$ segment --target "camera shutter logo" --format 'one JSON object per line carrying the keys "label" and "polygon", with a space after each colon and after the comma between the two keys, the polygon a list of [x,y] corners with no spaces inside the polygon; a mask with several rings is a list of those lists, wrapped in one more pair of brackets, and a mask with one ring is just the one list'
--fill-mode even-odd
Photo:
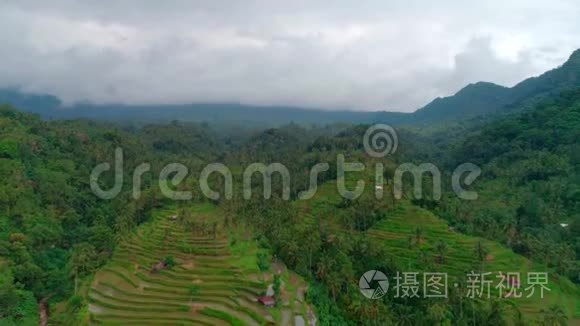
{"label": "camera shutter logo", "polygon": [[369,270],[363,274],[359,280],[359,288],[362,294],[366,297],[370,299],[378,299],[384,296],[388,290],[389,284],[388,280],[386,275],[380,271],[374,270]]}
{"label": "camera shutter logo", "polygon": [[387,155],[393,154],[396,152],[398,145],[398,135],[394,128],[385,124],[375,124],[367,129],[363,137],[363,143],[366,153],[372,157],[381,158]]}

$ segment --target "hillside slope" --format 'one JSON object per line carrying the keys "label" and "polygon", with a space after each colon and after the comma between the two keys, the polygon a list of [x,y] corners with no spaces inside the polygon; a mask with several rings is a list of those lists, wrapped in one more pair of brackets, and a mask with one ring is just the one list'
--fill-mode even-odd
{"label": "hillside slope", "polygon": [[[580,300],[580,288],[568,279],[560,276],[552,268],[548,268],[543,264],[532,261],[514,252],[498,242],[464,234],[456,230],[445,221],[427,210],[402,200],[391,207],[389,198],[382,204],[385,217],[366,231],[358,232],[348,227],[342,214],[337,214],[337,208],[342,200],[336,189],[336,183],[328,182],[321,186],[313,200],[301,203],[302,210],[311,223],[318,224],[336,234],[348,234],[352,237],[361,236],[370,237],[378,248],[383,248],[394,265],[398,266],[398,270],[393,272],[443,272],[448,274],[448,281],[450,300],[455,296],[464,300],[472,300],[466,297],[466,276],[470,271],[489,272],[497,286],[495,277],[500,272],[519,272],[522,282],[519,286],[523,289],[528,286],[526,278],[528,272],[548,272],[550,291],[542,299],[537,292],[529,298],[505,298],[501,300],[507,315],[512,321],[521,317],[528,322],[540,319],[542,309],[554,304],[563,308],[571,323],[580,322],[580,308],[577,304]],[[498,289],[491,287],[490,292],[491,298],[500,299]],[[482,261],[478,258],[477,250],[479,244],[484,254]],[[464,292],[454,293],[454,288],[459,287]],[[440,249],[440,243],[444,243],[444,249]],[[461,310],[456,310],[453,314],[459,314]],[[389,275],[390,282],[394,275]]]}
{"label": "hillside slope", "polygon": [[[239,226],[231,229],[223,227],[223,215],[211,204],[195,204],[182,209],[168,208],[157,210],[151,221],[139,227],[133,235],[121,241],[110,262],[96,274],[88,292],[90,324],[123,325],[167,324],[178,325],[200,324],[205,325],[263,325],[268,324],[289,325],[296,318],[306,320],[313,313],[300,296],[305,286],[297,276],[284,269],[281,274],[283,282],[279,306],[267,307],[256,301],[258,297],[264,295],[275,271],[260,272],[257,262],[257,252],[267,253],[258,247]],[[155,267],[169,258],[174,261],[174,265]],[[173,215],[179,216],[172,220]]]}
{"label": "hillside slope", "polygon": [[412,121],[417,122],[433,122],[454,120],[501,112],[503,113],[532,106],[541,100],[552,96],[556,96],[563,91],[580,86],[580,49],[572,53],[568,60],[561,66],[535,77],[529,78],[510,88],[484,82],[477,83],[468,85],[452,96],[436,99],[422,108],[413,113]]}

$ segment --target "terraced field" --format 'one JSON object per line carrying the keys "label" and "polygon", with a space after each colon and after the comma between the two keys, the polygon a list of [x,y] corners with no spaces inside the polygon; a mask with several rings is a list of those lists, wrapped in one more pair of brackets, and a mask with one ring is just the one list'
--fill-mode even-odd
{"label": "terraced field", "polygon": [[[471,271],[481,269],[485,272],[491,272],[490,276],[493,280],[493,285],[497,285],[498,280],[494,279],[498,272],[519,272],[521,276],[521,284],[522,292],[527,286],[527,273],[547,271],[546,266],[539,264],[534,264],[524,257],[519,255],[495,242],[465,235],[452,230],[444,220],[438,218],[428,211],[409,204],[403,204],[388,217],[366,232],[388,247],[387,248],[407,270],[411,271],[429,268],[436,272],[448,272],[450,284]],[[558,304],[565,308],[569,316],[576,318],[580,318],[578,310],[578,301],[580,294],[576,286],[566,279],[558,278],[553,274],[551,274],[548,285],[550,291],[546,292],[543,299],[537,291],[528,299],[525,294],[520,298],[510,299],[513,303],[517,304],[520,310],[528,315],[533,316],[549,305]],[[438,255],[435,247],[438,241],[444,242],[447,246],[443,262],[435,262],[434,258]],[[475,247],[480,240],[488,253],[482,265],[475,253]],[[422,230],[422,240],[420,246],[410,245],[409,238],[415,237],[415,229],[418,225]],[[498,298],[499,294],[497,289],[492,286],[490,291],[492,297]],[[421,252],[425,253],[423,257],[427,257],[428,263],[421,256]]]}
{"label": "terraced field", "polygon": [[[237,241],[245,246],[242,256],[231,246],[228,232],[219,226],[214,235],[212,231],[193,232],[186,228],[183,222],[169,218],[177,212],[174,208],[157,211],[153,221],[139,227],[137,232],[120,244],[110,263],[97,273],[89,292],[90,323],[108,325],[239,325],[290,324],[296,315],[304,315],[305,307],[292,296],[278,308],[266,308],[255,299],[266,292],[268,275],[260,275],[255,264],[255,254],[258,249],[250,242]],[[210,223],[221,221],[211,207],[194,207],[192,220]],[[153,266],[164,260],[169,256],[173,257],[175,265],[154,270]]]}
{"label": "terraced field", "polygon": [[[521,276],[521,289],[528,287],[526,280],[527,272],[552,272],[542,264],[534,264],[524,257],[503,246],[499,243],[455,232],[445,221],[435,216],[431,212],[404,201],[398,201],[396,208],[387,211],[387,217],[365,233],[376,240],[377,245],[384,246],[405,272],[444,272],[449,274],[448,284],[453,285],[459,278],[464,280],[468,272],[481,270],[492,273],[488,276],[494,279],[493,285],[497,285],[496,272],[519,272]],[[538,291],[530,298],[523,297],[510,300],[529,318],[533,319],[539,312],[552,304],[558,304],[564,308],[572,323],[580,323],[580,289],[568,279],[558,278],[556,274],[551,273],[548,286],[550,290],[541,299]],[[336,206],[341,200],[334,182],[330,182],[321,186],[313,200],[299,203],[305,215],[312,223],[316,221],[334,232],[344,232],[343,224],[334,217]],[[485,260],[480,262],[475,252],[476,244],[481,241],[487,253]],[[437,260],[436,244],[440,241],[445,242],[446,248],[442,261]],[[414,240],[416,227],[421,227],[422,233],[419,245]],[[492,297],[499,298],[498,290],[492,286],[490,293]]]}

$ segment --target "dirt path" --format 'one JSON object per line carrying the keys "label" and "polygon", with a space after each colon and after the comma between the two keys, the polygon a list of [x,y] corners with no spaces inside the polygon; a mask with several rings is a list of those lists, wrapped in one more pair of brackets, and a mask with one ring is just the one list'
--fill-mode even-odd
{"label": "dirt path", "polygon": [[47,300],[48,299],[44,298],[39,301],[38,305],[39,317],[39,326],[47,326],[48,322],[48,307]]}

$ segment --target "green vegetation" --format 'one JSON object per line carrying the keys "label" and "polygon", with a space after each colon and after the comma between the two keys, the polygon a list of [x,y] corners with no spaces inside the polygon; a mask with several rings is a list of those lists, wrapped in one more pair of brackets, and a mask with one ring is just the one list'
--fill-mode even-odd
{"label": "green vegetation", "polygon": [[469,160],[481,166],[484,174],[476,189],[479,193],[479,200],[467,202],[447,197],[433,208],[436,213],[448,220],[450,224],[460,231],[500,241],[517,252],[556,270],[560,274],[578,282],[580,251],[579,239],[580,235],[580,158],[579,154],[580,124],[580,91],[565,93],[522,114],[500,119],[473,133],[455,147],[450,164]]}
{"label": "green vegetation", "polygon": [[[0,112],[0,325],[35,325],[47,306],[51,325],[175,324],[236,325],[291,324],[295,316],[327,325],[443,324],[448,325],[575,324],[580,320],[578,275],[580,271],[580,90],[560,91],[577,86],[579,51],[564,66],[509,89],[483,83],[468,86],[452,98],[440,99],[414,116],[433,121],[462,116],[456,113],[472,103],[474,110],[467,115],[503,110],[504,115],[455,123],[454,130],[442,130],[439,125],[419,130],[415,127],[398,129],[400,151],[383,159],[366,156],[361,141],[367,125],[306,126],[292,123],[276,128],[228,128],[201,123],[175,121],[141,126],[79,120],[49,121],[2,106]],[[391,278],[403,272],[444,272],[449,275],[446,299],[399,298],[392,289],[379,300],[367,300],[358,289],[358,279],[368,270],[380,270]],[[510,297],[494,286],[490,293],[493,298],[467,299],[467,274],[471,272],[520,272],[520,289],[532,284],[524,277],[529,272],[549,272],[548,290],[543,300],[538,294],[520,298]],[[115,148],[123,148],[125,172],[146,161],[152,169],[142,176],[142,195],[135,200],[132,195],[133,175],[124,175],[121,193],[112,200],[100,200],[90,191],[89,174],[98,163],[113,161]],[[444,184],[442,200],[433,199],[432,176],[423,175],[423,198],[414,198],[411,178],[403,178],[403,199],[395,200],[392,190],[396,167],[403,162],[435,162],[442,169]],[[253,162],[283,163],[291,175],[289,200],[282,199],[284,181],[279,173],[272,173],[272,198],[263,199],[263,177],[256,173],[250,178],[251,199],[243,199],[241,188],[244,169]],[[450,171],[464,161],[480,165],[483,174],[469,189],[479,192],[477,201],[459,200],[448,182]],[[347,162],[364,162],[368,170],[347,174],[347,188],[352,189],[359,178],[367,183],[367,191],[359,198],[345,199],[337,193],[337,155],[344,155]],[[233,199],[224,197],[224,177],[215,172],[208,178],[209,187],[221,194],[220,199],[206,199],[200,190],[199,175],[207,163],[221,162],[230,168],[234,182]],[[157,181],[160,170],[169,162],[186,164],[191,173],[179,184],[172,182],[173,175]],[[299,195],[310,186],[310,172],[315,163],[329,163],[329,170],[318,175],[316,195],[303,201]],[[174,190],[191,191],[190,201],[174,201],[161,195],[158,181]],[[383,199],[376,199],[371,190],[376,177],[385,179]],[[110,188],[116,178],[111,170],[98,179],[101,187]],[[378,162],[386,167],[378,177],[372,169]]]}
{"label": "green vegetation", "polygon": [[167,255],[163,260],[165,264],[165,266],[169,269],[173,268],[175,265],[175,258],[171,255]]}
{"label": "green vegetation", "polygon": [[[0,276],[3,301],[8,305],[0,307],[0,319],[11,321],[18,324],[37,319],[38,314],[33,306],[37,300],[48,299],[49,304],[64,300],[78,291],[82,280],[107,261],[114,247],[115,238],[121,236],[134,225],[146,219],[151,208],[159,204],[154,190],[144,189],[142,201],[134,201],[124,192],[113,201],[101,201],[90,193],[88,186],[88,174],[96,163],[109,158],[117,146],[125,147],[125,165],[134,166],[136,159],[156,159],[153,155],[131,135],[107,126],[85,121],[69,121],[47,122],[29,114],[20,113],[8,107],[0,107],[0,223],[0,260],[2,264]],[[103,176],[103,181],[109,183],[113,175]]]}
{"label": "green vegetation", "polygon": [[[248,256],[253,258],[258,250],[254,242],[233,230],[238,236],[237,243],[243,244],[246,249],[238,255],[234,249],[230,251],[228,243],[228,230],[219,227],[214,237],[201,229],[191,229],[188,220],[179,221],[168,218],[175,213],[174,209],[155,210],[151,220],[140,227],[119,244],[110,262],[96,274],[89,293],[89,320],[99,323],[123,323],[127,321],[146,323],[154,321],[159,323],[177,320],[192,323],[220,324],[224,321],[233,325],[266,324],[275,322],[275,315],[255,300],[268,287],[259,277],[256,265],[247,267],[244,263]],[[208,209],[206,205],[195,205],[178,209],[188,211],[192,221],[202,222],[222,221],[220,211],[215,208]],[[185,241],[196,249],[203,249],[203,254],[181,253],[177,245],[181,241]],[[169,268],[168,257],[173,257],[173,267]]]}
{"label": "green vegetation", "polygon": [[211,317],[215,317],[222,320],[227,322],[229,325],[236,326],[240,326],[245,325],[241,320],[228,314],[218,310],[213,310],[215,309],[204,307],[200,312],[200,313]]}
{"label": "green vegetation", "polygon": [[[125,176],[122,192],[112,200],[101,200],[92,193],[88,184],[90,171],[99,163],[113,161],[115,148],[122,148],[125,173],[144,161],[152,163],[152,171],[159,171],[166,163],[178,160],[177,154],[168,153],[175,147],[164,142],[156,143],[145,135],[158,135],[157,126],[149,126],[138,135],[114,126],[86,121],[43,121],[32,115],[19,112],[3,105],[0,109],[0,177],[3,181],[0,185],[0,255],[3,267],[0,271],[2,294],[10,304],[0,308],[0,319],[18,323],[28,319],[36,320],[38,314],[35,309],[30,309],[34,302],[47,299],[49,306],[55,308],[54,318],[68,319],[69,314],[55,304],[86,290],[86,283],[90,281],[92,273],[107,262],[114,250],[116,241],[125,237],[139,224],[149,219],[151,210],[164,204],[164,199],[156,185],[155,172],[145,174],[142,179],[142,192],[139,201],[131,197],[131,176]],[[99,180],[103,189],[108,189],[115,179],[113,173],[104,173]],[[190,146],[208,145],[208,141],[200,138],[187,141]],[[201,165],[199,159],[190,158],[186,161],[193,166]],[[188,134],[207,135],[201,131]],[[206,160],[214,157],[206,153]]]}

